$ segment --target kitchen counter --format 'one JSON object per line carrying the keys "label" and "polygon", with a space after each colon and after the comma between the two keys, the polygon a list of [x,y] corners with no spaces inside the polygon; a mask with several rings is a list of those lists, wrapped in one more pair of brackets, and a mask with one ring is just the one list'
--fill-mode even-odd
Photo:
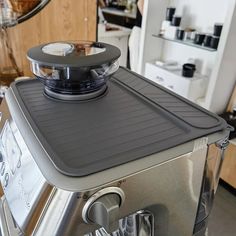
{"label": "kitchen counter", "polygon": [[111,14],[124,17],[128,17],[134,19],[136,18],[136,11],[127,12],[122,10],[119,10],[115,8],[111,8],[107,7],[105,8],[103,8],[102,11],[104,13]]}

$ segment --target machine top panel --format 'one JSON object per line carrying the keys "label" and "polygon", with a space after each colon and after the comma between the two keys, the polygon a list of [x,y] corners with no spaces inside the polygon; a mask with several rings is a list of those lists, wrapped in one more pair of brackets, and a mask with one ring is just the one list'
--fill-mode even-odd
{"label": "machine top panel", "polygon": [[[94,100],[83,102],[73,102],[54,100],[45,96],[43,91],[44,89],[43,85],[36,79],[15,82],[11,87],[17,101],[23,113],[26,120],[32,128],[39,141],[57,170],[66,175],[80,177],[85,176],[151,155],[201,137],[209,135],[227,128],[227,123],[219,117],[197,106],[183,98],[153,83],[146,79],[121,67],[108,83],[108,90],[106,95]],[[14,120],[14,114],[12,116]]]}

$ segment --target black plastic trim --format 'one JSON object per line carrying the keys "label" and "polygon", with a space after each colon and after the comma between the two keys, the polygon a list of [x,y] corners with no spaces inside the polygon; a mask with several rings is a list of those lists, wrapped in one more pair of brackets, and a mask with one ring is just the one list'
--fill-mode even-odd
{"label": "black plastic trim", "polygon": [[[95,46],[106,49],[105,51],[97,54],[79,57],[76,55],[70,55],[65,57],[52,55],[47,54],[42,51],[42,48],[48,44],[43,44],[32,48],[28,51],[27,56],[30,61],[37,63],[42,66],[56,68],[56,67],[60,68],[69,67],[71,68],[92,67],[100,66],[107,63],[111,63],[118,59],[119,58],[121,54],[120,50],[116,47],[105,43],[97,42],[89,42],[95,44]],[[49,44],[54,43],[65,43],[61,41],[57,41],[59,42],[52,42]],[[67,42],[70,43],[70,41]]]}

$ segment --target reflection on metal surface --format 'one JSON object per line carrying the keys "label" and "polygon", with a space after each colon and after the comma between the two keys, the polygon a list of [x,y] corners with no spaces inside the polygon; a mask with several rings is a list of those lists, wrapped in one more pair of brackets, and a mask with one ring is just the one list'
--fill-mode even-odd
{"label": "reflection on metal surface", "polygon": [[120,232],[122,232],[121,236],[154,236],[154,217],[150,212],[146,211],[140,211],[135,214],[127,217],[120,221],[122,222],[121,224],[122,226]]}
{"label": "reflection on metal surface", "polygon": [[[192,193],[188,190],[190,174],[195,173],[192,178],[192,187],[194,192],[200,192],[201,181],[199,169],[203,169],[205,161],[205,151],[199,150],[195,153],[187,154],[179,157],[173,160],[154,167],[145,171],[108,186],[120,187],[125,192],[126,200],[120,210],[120,217],[124,219],[120,221],[121,226],[119,232],[114,232],[112,236],[134,235],[137,236],[174,236],[190,235],[193,228],[195,215],[197,210],[197,204],[190,194]],[[37,203],[36,207],[43,210],[36,227],[33,231],[33,235],[41,236],[42,235],[68,235],[72,236],[79,235],[86,235],[101,236],[106,235],[103,229],[97,230],[98,225],[85,224],[82,218],[82,210],[89,196],[93,195],[98,189],[91,192],[79,193],[70,192],[55,188],[54,194],[47,204],[41,204]],[[145,209],[143,211],[131,216],[125,217],[131,213],[140,209]],[[188,161],[193,162],[193,172],[189,170]],[[23,231],[28,229],[30,222],[28,221],[25,226],[21,227]],[[45,189],[41,189],[40,194],[44,193]],[[10,207],[13,207],[13,202],[10,201]],[[12,211],[14,215],[17,216],[16,212]],[[133,233],[129,232],[132,227]],[[90,235],[89,232],[95,232]],[[20,222],[16,216],[17,221]]]}
{"label": "reflection on metal surface", "polygon": [[[135,229],[140,236],[176,236],[191,235],[193,228],[198,204],[192,196],[189,186],[189,179],[191,174],[193,192],[200,194],[201,182],[201,174],[199,170],[204,170],[206,147],[195,152],[187,154],[179,157],[173,160],[154,167],[133,176],[130,176],[123,180],[105,187],[113,186],[121,188],[124,192],[126,196],[124,204],[120,209],[120,217],[123,219],[120,224],[122,226],[118,232],[114,232],[112,236],[118,235],[125,231],[129,231],[135,220],[136,224]],[[98,189],[91,192],[75,193],[57,189],[53,197],[44,212],[38,225],[34,232],[34,235],[41,235],[46,232],[49,235],[91,235],[95,236],[100,235],[104,235],[104,229],[98,229],[98,225],[85,223],[82,218],[82,210],[87,201]],[[125,218],[131,213],[135,212],[140,209],[145,210],[136,215]],[[193,171],[189,171],[188,161],[193,162]]]}
{"label": "reflection on metal surface", "polygon": [[224,158],[225,151],[229,144],[229,139],[227,138],[223,140],[220,140],[222,141],[216,143],[216,145],[219,149],[219,153],[218,164],[217,168],[218,167],[215,171],[215,172],[214,182],[215,186],[214,188],[215,194],[218,186],[218,185],[220,177],[220,173],[222,166]]}
{"label": "reflection on metal surface", "polygon": [[58,56],[67,56],[67,55],[72,53],[77,55],[78,56],[88,56],[98,54],[105,51],[106,49],[103,47],[98,47],[99,44],[98,44],[91,42],[82,41],[80,42],[56,42],[45,45],[42,49],[42,51],[46,54]]}
{"label": "reflection on metal surface", "polygon": [[12,216],[11,212],[7,203],[5,196],[3,196],[0,200],[0,217],[1,235],[4,236],[21,236],[23,235],[20,229],[17,225],[13,217]]}
{"label": "reflection on metal surface", "polygon": [[3,160],[0,167],[4,166],[2,169],[0,177],[4,192],[5,195],[12,213],[19,227],[28,233],[33,230],[44,206],[50,194],[52,187],[47,183],[37,167],[16,125],[10,117],[5,123],[0,136],[1,142],[0,147]]}
{"label": "reflection on metal surface", "polygon": [[91,223],[89,219],[88,218],[87,214],[90,206],[100,198],[103,196],[110,194],[116,194],[120,197],[121,203],[120,202],[120,207],[122,206],[125,200],[125,195],[122,189],[115,187],[107,187],[109,188],[105,188],[97,192],[88,199],[84,207],[83,206],[82,216],[85,222],[87,223]]}
{"label": "reflection on metal surface", "polygon": [[221,169],[224,157],[224,152],[229,143],[228,138],[227,138],[209,146],[207,156],[206,163],[204,171],[204,176],[202,184],[201,197],[199,203],[198,211],[196,219],[196,224],[194,230],[194,235],[202,235],[200,233],[205,231],[207,226],[208,218],[212,209],[213,203],[213,202],[218,185],[220,174]]}
{"label": "reflection on metal surface", "polygon": [[154,236],[154,217],[151,212],[145,211],[140,211],[132,215],[128,216],[124,218],[119,221],[119,230],[116,231],[110,234],[108,234],[104,228],[101,228],[97,230],[93,233],[86,234],[83,236]]}

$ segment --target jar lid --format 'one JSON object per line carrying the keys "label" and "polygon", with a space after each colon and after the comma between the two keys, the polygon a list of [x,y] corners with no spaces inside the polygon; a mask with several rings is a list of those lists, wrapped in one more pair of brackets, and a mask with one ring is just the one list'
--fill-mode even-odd
{"label": "jar lid", "polygon": [[30,61],[36,63],[41,66],[46,66],[55,68],[58,67],[60,68],[65,67],[75,68],[82,67],[90,67],[88,66],[94,67],[117,60],[121,54],[120,50],[116,47],[108,44],[98,42],[80,41],[74,42],[69,41],[65,42],[55,42],[47,44],[43,44],[32,48],[28,51],[27,56]]}

